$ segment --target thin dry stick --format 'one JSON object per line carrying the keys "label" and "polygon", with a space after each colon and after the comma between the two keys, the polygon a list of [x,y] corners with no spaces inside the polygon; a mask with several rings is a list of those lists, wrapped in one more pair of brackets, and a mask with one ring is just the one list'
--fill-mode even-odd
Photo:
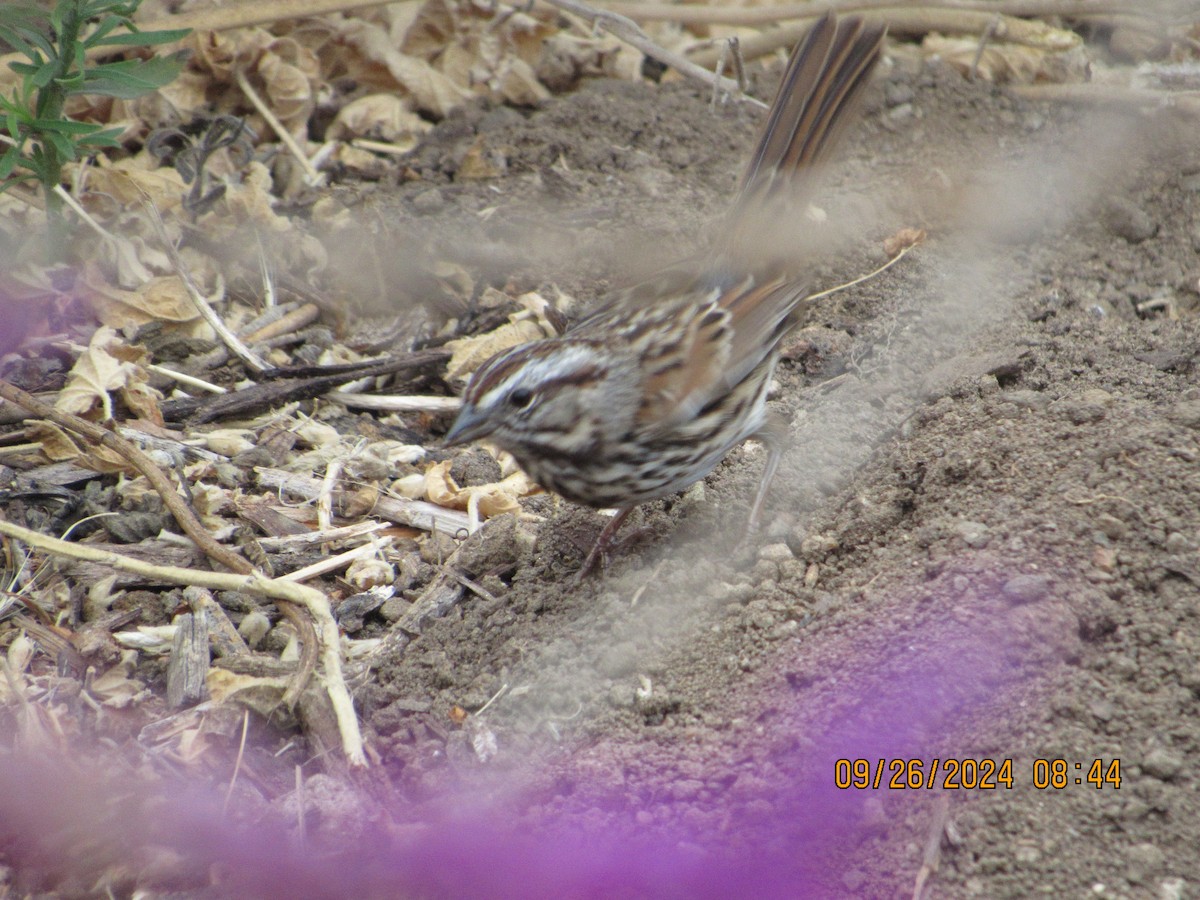
{"label": "thin dry stick", "polygon": [[227,393],[227,389],[218,385],[207,382],[200,379],[157,364],[148,364],[146,368],[189,387],[210,393],[219,394]]}
{"label": "thin dry stick", "polygon": [[976,81],[978,77],[978,67],[988,43],[995,35],[1001,26],[1001,17],[997,16],[990,21],[981,34],[977,48],[969,70],[969,80]]}
{"label": "thin dry stick", "polygon": [[334,459],[328,463],[316,504],[318,519],[318,528],[323,531],[330,529],[332,525],[333,514],[332,509],[332,496],[340,478],[344,463],[339,459]]}
{"label": "thin dry stick", "polygon": [[200,291],[192,278],[177,249],[168,234],[156,207],[146,201],[145,205],[150,215],[160,241],[195,307],[208,324],[217,334],[229,350],[255,372],[262,372],[269,368],[268,364],[242,343],[224,323]]}
{"label": "thin dry stick", "polygon": [[367,767],[362,739],[352,701],[342,673],[338,630],[327,597],[316,589],[279,579],[272,579],[253,569],[247,573],[225,573],[158,565],[86,545],[67,542],[0,520],[0,533],[16,539],[34,548],[53,555],[92,562],[106,567],[172,583],[202,587],[212,590],[240,591],[275,601],[282,609],[285,604],[306,609],[320,627],[321,660],[324,666],[325,687],[335,714],[345,754],[352,767]]}
{"label": "thin dry stick", "polygon": [[244,752],[248,733],[248,724],[249,710],[245,709],[243,715],[243,722],[240,742],[233,772],[222,804],[222,816],[227,815],[229,803],[238,777],[244,756]]}
{"label": "thin dry stick", "polygon": [[455,412],[461,408],[461,398],[430,395],[383,395],[375,394],[367,395],[341,391],[335,391],[325,394],[325,400],[340,403],[348,407],[377,411],[392,412],[447,413]]}
{"label": "thin dry stick", "polygon": [[390,538],[383,538],[319,561],[311,565],[283,575],[278,576],[279,580],[301,583],[315,577],[343,568],[356,560],[371,557],[391,546]]}
{"label": "thin dry stick", "polygon": [[911,244],[898,251],[891,259],[873,271],[847,282],[817,293],[811,294],[806,298],[805,303],[817,300],[857,285],[878,276],[897,263],[910,251],[920,244]]}
{"label": "thin dry stick", "polygon": [[305,303],[269,322],[263,325],[251,333],[245,335],[245,340],[255,343],[268,341],[282,335],[292,334],[319,319],[320,311],[316,304],[310,303]]}
{"label": "thin dry stick", "polygon": [[766,109],[767,104],[740,91],[735,81],[715,74],[684,57],[654,43],[631,18],[625,15],[593,7],[581,0],[542,0],[550,5],[577,16],[592,23],[593,27],[604,28],[620,40],[631,45],[645,54],[674,69],[683,75],[717,87],[739,100]]}
{"label": "thin dry stick", "polygon": [[1047,100],[1133,112],[1155,107],[1167,109],[1191,116],[1200,115],[1200,96],[1192,92],[1173,92],[1098,84],[1031,84],[1011,86],[1012,92],[1027,99]]}
{"label": "thin dry stick", "polygon": [[255,108],[261,114],[280,140],[305,171],[306,181],[309,186],[318,186],[324,183],[324,175],[315,169],[305,153],[285,126],[274,114],[250,84],[242,69],[238,68],[234,72],[236,83]]}
{"label": "thin dry stick", "polygon": [[373,521],[364,521],[352,525],[337,527],[322,531],[310,531],[299,534],[259,538],[258,542],[263,549],[275,551],[310,545],[338,543],[366,536],[389,527],[389,523]]}
{"label": "thin dry stick", "polygon": [[941,791],[935,803],[933,818],[923,855],[922,865],[916,877],[912,896],[913,900],[921,900],[925,896],[930,877],[937,872],[940,864],[942,840],[949,821],[949,795]]}

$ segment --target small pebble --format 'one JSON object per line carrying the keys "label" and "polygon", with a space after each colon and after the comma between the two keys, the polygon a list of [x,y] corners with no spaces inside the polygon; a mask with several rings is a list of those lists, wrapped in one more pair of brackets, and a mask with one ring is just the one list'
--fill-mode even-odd
{"label": "small pebble", "polygon": [[1158,232],[1158,225],[1145,211],[1133,203],[1122,198],[1111,198],[1104,211],[1103,220],[1109,231],[1131,243],[1139,243],[1152,237]]}
{"label": "small pebble", "polygon": [[988,526],[982,523],[970,521],[959,521],[954,527],[955,534],[962,539],[967,546],[977,549],[981,549],[987,547],[991,540]]}
{"label": "small pebble", "polygon": [[1167,413],[1167,418],[1177,424],[1191,428],[1200,429],[1200,400],[1180,401],[1173,405]]}
{"label": "small pebble", "polygon": [[1155,778],[1165,781],[1173,779],[1183,767],[1183,759],[1178,755],[1166,749],[1159,748],[1149,752],[1141,763],[1142,771]]}
{"label": "small pebble", "polygon": [[1128,533],[1128,525],[1123,521],[1109,514],[1102,514],[1095,519],[1096,526],[1111,540],[1120,540]]}
{"label": "small pebble", "polygon": [[759,559],[776,563],[782,563],[790,560],[794,558],[793,554],[789,546],[785,543],[776,543],[763,546],[758,553]]}
{"label": "small pebble", "polygon": [[441,192],[435,188],[431,188],[420,193],[414,196],[411,201],[413,208],[416,212],[425,214],[434,212],[442,208],[445,204],[445,200]]}
{"label": "small pebble", "polygon": [[914,98],[914,90],[907,82],[899,81],[891,81],[886,84],[884,89],[885,97],[885,103],[890,107],[894,107],[911,102]]}
{"label": "small pebble", "polygon": [[1008,580],[1002,587],[1002,593],[1011,601],[1018,604],[1033,603],[1044,599],[1050,589],[1050,580],[1047,576],[1030,574],[1019,574]]}

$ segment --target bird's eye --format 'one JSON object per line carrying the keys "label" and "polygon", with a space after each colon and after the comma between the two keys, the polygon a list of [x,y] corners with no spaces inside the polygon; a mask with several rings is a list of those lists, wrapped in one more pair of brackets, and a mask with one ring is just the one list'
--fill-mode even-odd
{"label": "bird's eye", "polygon": [[529,406],[533,399],[533,395],[532,391],[522,388],[517,388],[511,392],[508,399],[511,406],[518,409],[523,409]]}

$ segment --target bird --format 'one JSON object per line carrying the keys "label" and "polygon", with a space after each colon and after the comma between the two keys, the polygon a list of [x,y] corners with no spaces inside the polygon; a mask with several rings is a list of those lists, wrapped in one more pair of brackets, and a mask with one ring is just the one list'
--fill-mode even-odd
{"label": "bird", "polygon": [[851,120],[881,53],[886,30],[858,18],[827,15],[818,20],[794,48],[729,212],[720,222],[715,246],[606,296],[599,307],[558,336],[526,343],[499,353],[475,370],[463,393],[461,409],[442,443],[446,448],[485,438],[509,453],[535,482],[573,502],[597,508],[616,508],[579,571],[579,578],[606,562],[617,530],[636,506],[681,491],[707,475],[734,448],[750,437],[764,442],[768,456],[747,525],[755,530],[782,456],[787,424],[768,414],[766,398],[783,339],[799,320],[809,286],[788,261],[754,259],[755,228],[788,211],[784,201],[808,181],[813,165],[825,159]]}

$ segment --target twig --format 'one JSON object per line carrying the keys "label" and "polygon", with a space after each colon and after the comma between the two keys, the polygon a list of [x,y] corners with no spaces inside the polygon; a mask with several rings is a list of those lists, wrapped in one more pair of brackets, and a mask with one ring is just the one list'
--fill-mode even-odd
{"label": "twig", "polygon": [[75,198],[60,185],[56,185],[54,191],[63,201],[82,221],[108,242],[130,273],[141,283],[149,282],[152,278],[152,274],[142,263],[132,242],[127,238],[113,234],[98,223],[80,204]]}
{"label": "twig", "polygon": [[367,536],[391,526],[387,522],[363,521],[352,525],[277,537],[259,537],[258,542],[265,550],[278,551],[293,547],[317,544],[332,544]]}
{"label": "twig", "polygon": [[984,29],[980,37],[976,51],[970,67],[968,77],[970,81],[976,81],[978,77],[978,67],[989,40],[991,40],[1000,26],[1001,20],[999,16],[995,16]]}
{"label": "twig", "polygon": [[461,399],[452,397],[413,395],[367,395],[337,391],[325,395],[327,400],[343,404],[348,407],[375,411],[394,412],[450,413],[461,409]]}
{"label": "twig", "polygon": [[920,900],[924,897],[929,878],[939,870],[942,840],[949,818],[949,794],[942,792],[935,802],[934,814],[923,855],[922,864],[916,877],[912,896],[913,900]]}
{"label": "twig", "polygon": [[[368,515],[376,516],[400,524],[428,531],[438,531],[454,536],[469,529],[469,517],[459,510],[449,509],[427,502],[387,496],[379,497]],[[260,485],[264,488],[299,497],[308,502],[314,501],[320,491],[320,481],[314,477],[266,467],[257,467],[255,471]],[[340,502],[349,492],[339,491],[334,498]]]}
{"label": "twig", "polygon": [[243,720],[241,737],[233,771],[224,799],[222,807],[222,816],[227,815],[228,807],[242,764],[248,731],[249,709],[244,709],[243,714]]}
{"label": "twig", "polygon": [[391,546],[391,539],[383,538],[331,557],[290,573],[277,577],[281,580],[299,583],[329,572],[338,570],[358,559],[372,556]]}
{"label": "twig", "polygon": [[343,464],[341,459],[333,459],[328,464],[322,482],[320,492],[317,498],[316,506],[318,518],[318,528],[324,531],[329,529],[332,524],[332,496],[342,472]]}
{"label": "twig", "polygon": [[237,68],[234,72],[236,82],[241,90],[275,133],[280,140],[305,171],[307,185],[314,187],[324,184],[324,175],[315,169],[305,153],[285,126],[274,114],[250,84],[242,68]]}
{"label": "twig", "polygon": [[741,92],[735,81],[719,76],[684,57],[654,43],[630,17],[608,10],[595,8],[581,0],[542,0],[548,4],[591,22],[594,27],[602,27],[619,39],[629,44],[648,56],[676,70],[682,75],[713,85],[742,101],[766,109],[768,104]]}
{"label": "twig", "polygon": [[[265,371],[269,366],[239,340],[227,327],[200,291],[192,278],[177,249],[167,233],[165,226],[156,207],[147,202],[146,207],[151,217],[159,238],[190,298],[200,314],[221,339],[228,349],[255,372]],[[223,292],[223,280],[219,292]]]}
{"label": "twig", "polygon": [[344,751],[352,766],[363,767],[367,765],[352,700],[342,674],[338,631],[327,597],[316,589],[281,579],[270,579],[254,569],[246,573],[226,573],[157,565],[86,545],[62,541],[0,519],[0,532],[45,552],[58,556],[97,563],[106,567],[176,584],[198,586],[221,591],[239,591],[307,609],[320,628],[321,659],[324,666],[324,682],[336,717]]}
{"label": "twig", "polygon": [[504,683],[497,691],[475,714],[476,718],[480,716],[492,705],[506,693],[509,687],[509,683]]}
{"label": "twig", "polygon": [[878,276],[897,263],[910,251],[920,244],[912,244],[901,249],[888,261],[876,269],[849,282],[838,285],[823,291],[812,294],[805,298],[805,302],[811,302],[852,287]]}
{"label": "twig", "polygon": [[413,146],[405,146],[393,143],[388,143],[361,138],[357,138],[350,141],[351,146],[373,152],[389,155],[404,156],[412,152]]}
{"label": "twig", "polygon": [[252,343],[264,342],[281,335],[292,334],[317,320],[321,312],[315,303],[305,303],[260,326],[254,331],[243,336],[245,340]]}
{"label": "twig", "polygon": [[1176,92],[1125,87],[1092,83],[1084,84],[1043,84],[1013,85],[1009,89],[1019,96],[1029,99],[1054,101],[1135,112],[1149,108],[1159,108],[1175,111],[1191,116],[1200,116],[1200,97],[1191,92]]}
{"label": "twig", "polygon": [[457,581],[473,593],[492,604],[498,602],[498,598],[473,580],[460,573],[456,573]]}
{"label": "twig", "polygon": [[223,394],[228,392],[225,388],[157,364],[149,364],[146,368],[156,373],[192,388],[215,394]]}

